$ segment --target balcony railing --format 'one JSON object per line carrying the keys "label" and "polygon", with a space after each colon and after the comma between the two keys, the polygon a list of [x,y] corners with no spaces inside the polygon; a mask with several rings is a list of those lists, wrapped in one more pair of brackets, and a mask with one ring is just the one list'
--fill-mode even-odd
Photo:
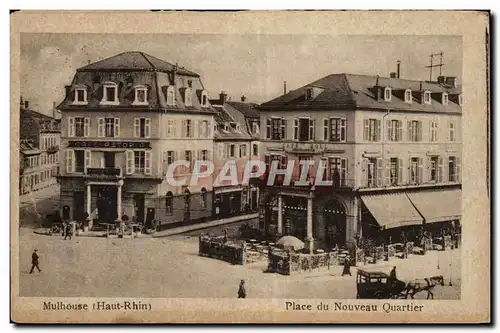
{"label": "balcony railing", "polygon": [[122,172],[121,168],[107,167],[109,168],[87,168],[86,173],[87,175],[96,176],[121,176]]}

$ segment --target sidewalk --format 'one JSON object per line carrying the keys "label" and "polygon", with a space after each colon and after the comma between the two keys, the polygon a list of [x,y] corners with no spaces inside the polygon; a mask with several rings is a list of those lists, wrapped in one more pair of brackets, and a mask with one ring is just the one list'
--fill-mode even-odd
{"label": "sidewalk", "polygon": [[258,213],[248,214],[244,215],[221,219],[203,223],[186,226],[174,228],[154,233],[153,237],[157,238],[158,237],[165,237],[183,233],[191,231],[203,229],[236,222],[252,219],[258,217]]}

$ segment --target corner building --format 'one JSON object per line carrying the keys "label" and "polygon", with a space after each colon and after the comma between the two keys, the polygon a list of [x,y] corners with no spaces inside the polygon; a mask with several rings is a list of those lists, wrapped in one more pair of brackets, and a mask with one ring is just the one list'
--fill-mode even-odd
{"label": "corner building", "polygon": [[[61,164],[60,172],[62,216],[67,219],[81,219],[86,211],[95,222],[109,222],[120,221],[125,214],[132,221],[147,223],[154,219],[163,224],[203,218],[212,215],[212,177],[202,178],[193,186],[189,185],[192,167],[196,159],[212,160],[214,109],[210,106],[207,93],[198,74],[141,52],[127,52],[88,65],[78,69],[71,84],[66,87],[66,97],[59,107],[62,113]],[[175,168],[175,180],[186,180],[185,186],[173,186],[166,181],[167,166],[179,159],[190,161],[192,166]]]}
{"label": "corner building", "polygon": [[[340,247],[360,237],[374,239],[387,238],[397,239],[402,231],[413,237],[423,229],[430,230],[451,224],[460,224],[461,212],[461,134],[462,94],[455,77],[439,77],[437,82],[428,82],[373,76],[346,74],[332,74],[263,104],[259,107],[261,119],[261,157],[269,165],[275,159],[283,170],[291,159],[296,162],[291,186],[267,186],[263,176],[260,228],[267,233],[289,234],[305,240],[310,249]],[[302,160],[314,160],[314,166],[309,171],[309,186],[293,186],[293,181],[299,179],[301,169],[297,163]],[[317,168],[321,160],[326,168],[325,179],[333,182],[331,186],[314,186]]]}

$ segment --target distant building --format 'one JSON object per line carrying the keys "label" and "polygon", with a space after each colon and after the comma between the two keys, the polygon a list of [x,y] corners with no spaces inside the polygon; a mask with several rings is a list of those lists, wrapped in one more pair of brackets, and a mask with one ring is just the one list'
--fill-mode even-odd
{"label": "distant building", "polygon": [[[261,228],[267,232],[294,235],[306,241],[309,248],[343,246],[359,237],[376,239],[385,235],[399,236],[402,230],[411,235],[420,232],[422,226],[427,229],[458,224],[461,217],[462,93],[454,77],[440,77],[436,83],[402,79],[396,76],[390,78],[348,74],[333,74],[294,90],[259,106],[261,129],[261,156],[268,165],[275,159],[285,169],[288,161],[315,161],[307,176],[309,186],[267,186],[263,183]],[[333,183],[328,186],[314,186],[320,161],[326,168],[325,179]],[[293,180],[298,180],[302,171],[297,165],[293,172]]]}
{"label": "distant building", "polygon": [[255,108],[259,105],[252,103],[245,103],[244,97],[242,102],[233,102],[227,101],[227,95],[224,91],[219,94],[219,99],[214,99],[210,100],[211,105],[218,111],[215,117],[216,123],[214,134],[214,178],[221,173],[226,174],[223,170],[224,165],[229,161],[234,162],[238,173],[238,184],[236,185],[229,182],[218,184],[214,189],[215,196],[214,203],[214,212],[216,216],[224,217],[238,214],[244,211],[253,211],[257,210],[258,204],[258,187],[252,184],[242,184],[244,174],[246,165],[252,158],[259,159],[257,135],[259,128],[251,125],[259,122],[258,113]]}
{"label": "distant building", "polygon": [[121,221],[123,215],[127,215],[130,220],[149,223],[154,219],[163,224],[204,218],[212,215],[212,178],[203,178],[193,186],[189,185],[192,168],[179,167],[175,169],[176,179],[187,179],[185,186],[172,186],[166,179],[167,167],[177,160],[212,159],[214,118],[215,110],[210,106],[208,95],[198,74],[141,52],[126,52],[78,69],[71,84],[66,87],[66,97],[59,107],[62,112],[62,132],[63,158],[61,162],[61,199],[63,207],[63,217],[77,219],[85,212],[102,222]]}
{"label": "distant building", "polygon": [[29,101],[23,101],[21,97],[20,114],[20,172],[19,187],[20,195],[24,195],[58,183],[56,178],[59,168],[60,121],[57,117],[57,110],[53,110],[53,117],[32,110],[29,106]]}

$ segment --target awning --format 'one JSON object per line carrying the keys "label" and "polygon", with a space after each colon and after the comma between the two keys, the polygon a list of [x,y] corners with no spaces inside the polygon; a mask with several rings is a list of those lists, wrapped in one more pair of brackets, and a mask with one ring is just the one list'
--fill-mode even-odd
{"label": "awning", "polygon": [[460,219],[461,215],[461,189],[449,189],[447,190],[437,190],[416,192],[414,193],[409,192],[408,195],[411,201],[423,216],[426,223],[455,220],[456,219]]}
{"label": "awning", "polygon": [[395,194],[385,194],[363,195],[361,198],[365,205],[381,227],[383,229],[387,229],[413,225],[419,225],[423,224],[423,220],[421,216],[404,193],[399,193]]}

